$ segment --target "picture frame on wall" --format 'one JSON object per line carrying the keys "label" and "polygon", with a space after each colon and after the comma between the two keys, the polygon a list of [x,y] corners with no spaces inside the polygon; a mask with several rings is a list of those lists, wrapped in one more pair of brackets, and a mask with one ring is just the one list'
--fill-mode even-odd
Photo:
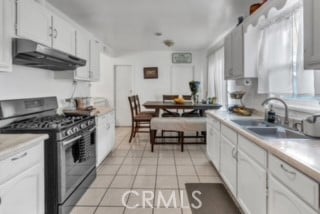
{"label": "picture frame on wall", "polygon": [[158,79],[158,67],[144,67],[144,79]]}
{"label": "picture frame on wall", "polygon": [[186,52],[184,53],[172,53],[172,63],[177,64],[191,64],[192,62],[192,53]]}

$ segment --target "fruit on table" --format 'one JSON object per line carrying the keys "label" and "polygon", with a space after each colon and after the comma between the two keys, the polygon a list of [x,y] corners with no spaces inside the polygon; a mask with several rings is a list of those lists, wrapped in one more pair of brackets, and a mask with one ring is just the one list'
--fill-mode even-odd
{"label": "fruit on table", "polygon": [[175,103],[178,104],[184,104],[185,102],[186,101],[182,98],[178,98],[174,99]]}

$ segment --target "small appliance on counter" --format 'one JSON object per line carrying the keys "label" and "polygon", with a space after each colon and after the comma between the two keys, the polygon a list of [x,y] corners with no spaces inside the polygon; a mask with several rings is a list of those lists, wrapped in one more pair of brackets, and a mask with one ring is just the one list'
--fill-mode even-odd
{"label": "small appliance on counter", "polygon": [[295,126],[298,129],[299,124],[301,127],[301,132],[302,132],[307,136],[311,137],[320,138],[320,114],[316,114],[311,116],[310,116],[305,119],[300,122],[302,123],[296,123]]}

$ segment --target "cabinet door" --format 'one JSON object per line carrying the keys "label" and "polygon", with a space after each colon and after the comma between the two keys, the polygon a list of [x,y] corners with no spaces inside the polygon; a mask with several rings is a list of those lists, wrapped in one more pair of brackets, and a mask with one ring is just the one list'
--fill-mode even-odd
{"label": "cabinet door", "polygon": [[12,71],[12,53],[11,49],[12,49],[11,43],[12,29],[14,25],[12,21],[14,16],[14,6],[13,1],[9,0],[2,0],[0,3],[0,71],[3,71],[8,72]]}
{"label": "cabinet door", "polygon": [[74,27],[73,26],[63,19],[57,16],[53,16],[52,19],[53,26],[53,30],[52,37],[53,37],[52,42],[52,47],[59,50],[72,55],[75,55],[76,35],[76,31]]}
{"label": "cabinet door", "polygon": [[312,209],[302,201],[288,189],[274,178],[272,177],[274,176],[269,176],[269,197],[268,206],[269,214],[316,214],[317,212]]}
{"label": "cabinet door", "polygon": [[213,125],[211,124],[209,119],[208,118],[207,127],[207,144],[206,142],[207,155],[210,161],[211,160],[213,163],[213,157],[212,150],[213,152],[214,130]]}
{"label": "cabinet door", "polygon": [[94,40],[90,40],[90,80],[93,81],[99,81],[100,77],[100,44],[98,41]]}
{"label": "cabinet door", "polygon": [[107,155],[108,151],[108,134],[106,125],[107,125],[106,115],[102,115],[102,116],[97,117],[97,122],[96,137],[97,141],[96,148],[97,161],[96,162],[97,166],[104,160]]}
{"label": "cabinet door", "polygon": [[241,24],[240,26],[236,27],[232,32],[232,65],[233,69],[232,75],[232,79],[235,79],[243,77],[244,72],[243,74],[244,56],[243,58],[244,54],[243,41],[244,43],[243,36],[243,28]]}
{"label": "cabinet door", "polygon": [[225,74],[224,76],[225,80],[232,79],[233,75],[233,71],[232,56],[233,55],[232,50],[232,34],[230,33],[225,37],[224,46],[225,53],[224,54],[225,72],[224,70]]}
{"label": "cabinet door", "polygon": [[0,196],[1,200],[0,209],[0,213],[15,214],[27,213],[38,214],[44,214],[44,174],[43,165],[39,163],[3,184],[0,185]]}
{"label": "cabinet door", "polygon": [[220,162],[221,164],[220,169],[220,173],[226,184],[234,195],[236,196],[236,179],[237,171],[236,150],[236,145],[231,142],[223,136],[221,136],[221,157]]}
{"label": "cabinet door", "polygon": [[265,169],[264,169],[256,162],[240,150],[238,153],[238,181],[237,185],[238,189],[238,198],[239,202],[245,213],[250,214],[254,214],[258,213],[261,214],[265,214],[267,210],[267,194],[266,196],[267,191],[266,187],[267,187],[266,181],[267,173]]}
{"label": "cabinet door", "polygon": [[318,0],[304,0],[304,55],[304,61],[305,69],[320,69],[320,39],[319,41],[320,35],[320,26],[319,22],[320,18],[319,9],[320,11],[320,1]]}
{"label": "cabinet door", "polygon": [[44,6],[42,0],[18,0],[17,3],[17,32],[16,32],[18,36],[38,42],[51,47],[51,16]]}
{"label": "cabinet door", "polygon": [[90,80],[90,67],[89,69],[90,64],[89,59],[90,59],[89,54],[90,56],[90,41],[89,36],[82,32],[78,31],[76,33],[76,55],[81,58],[86,60],[86,65],[82,67],[77,68],[76,72],[75,73],[75,79],[78,80]]}

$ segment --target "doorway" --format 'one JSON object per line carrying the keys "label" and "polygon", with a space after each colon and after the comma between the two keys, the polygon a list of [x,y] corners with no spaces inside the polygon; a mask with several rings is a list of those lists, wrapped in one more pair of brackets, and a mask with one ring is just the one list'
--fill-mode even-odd
{"label": "doorway", "polygon": [[132,66],[130,65],[116,65],[114,70],[115,74],[115,104],[116,122],[116,126],[130,126],[131,124],[131,114],[128,99],[128,97],[133,95],[133,73]]}

